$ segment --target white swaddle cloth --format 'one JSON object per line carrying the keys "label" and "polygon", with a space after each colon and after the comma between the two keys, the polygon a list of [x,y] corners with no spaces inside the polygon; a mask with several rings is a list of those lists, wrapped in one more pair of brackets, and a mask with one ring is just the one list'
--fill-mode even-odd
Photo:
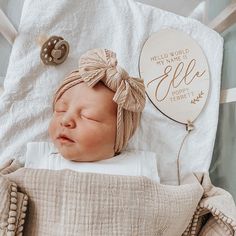
{"label": "white swaddle cloth", "polygon": [[146,176],[154,181],[159,182],[159,178],[157,168],[156,158],[156,154],[152,152],[136,151],[137,150],[129,151],[125,151],[115,157],[99,161],[93,162],[76,162],[70,161],[64,158],[58,151],[54,145],[50,142],[29,142],[27,146],[25,166],[27,168],[56,170],[69,169],[76,171],[83,172],[97,173],[106,174],[117,175],[140,176]]}

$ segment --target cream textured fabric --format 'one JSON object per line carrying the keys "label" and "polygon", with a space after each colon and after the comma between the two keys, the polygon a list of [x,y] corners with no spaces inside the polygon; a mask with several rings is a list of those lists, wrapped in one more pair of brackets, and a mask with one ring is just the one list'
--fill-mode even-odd
{"label": "cream textured fabric", "polygon": [[121,152],[126,146],[129,140],[133,135],[139,123],[141,113],[145,105],[145,90],[144,83],[142,79],[130,77],[124,69],[117,65],[116,53],[106,49],[93,49],[82,55],[79,61],[79,68],[71,73],[65,80],[56,92],[54,100],[54,104],[62,95],[66,91],[70,88],[84,81],[89,87],[93,87],[100,81],[104,83],[108,88],[115,92],[113,100],[118,105],[117,112],[117,127],[115,147],[114,146],[115,153]]}
{"label": "cream textured fabric", "polygon": [[[1,171],[0,178],[0,236],[17,235],[22,235],[23,227],[25,220],[26,213],[28,202],[28,196],[25,194],[20,192],[17,186],[14,182],[8,180],[2,176],[3,173],[7,174],[6,170],[0,170]],[[7,163],[10,164],[11,162]]]}
{"label": "cream textured fabric", "polygon": [[223,236],[227,235],[234,236],[236,233],[236,209],[234,201],[231,195],[226,191],[220,188],[213,186],[211,182],[208,174],[202,175],[200,172],[197,176],[204,190],[204,194],[194,214],[190,224],[183,235],[194,236],[199,236],[197,235],[206,236]]}
{"label": "cream textured fabric", "polygon": [[[158,184],[144,177],[134,177],[107,175],[103,174],[79,173],[71,170],[55,171],[20,168],[16,161],[0,169],[0,181],[8,185],[9,182],[17,185],[20,190],[29,196],[29,204],[26,221],[24,227],[24,235],[45,236],[71,236],[75,235],[114,236],[129,236],[134,235],[139,236],[177,236],[184,235],[191,236],[198,235],[213,236],[234,235],[236,222],[236,212],[234,203],[229,193],[212,185],[207,174],[199,174],[199,179],[192,175],[192,180],[180,186],[171,186]],[[0,206],[0,216],[8,201],[6,197],[1,199]],[[0,217],[1,232],[7,227],[2,223],[7,221]],[[7,188],[1,188],[0,195],[6,195]],[[211,215],[214,216],[208,220]]]}
{"label": "cream textured fabric", "polygon": [[203,192],[201,185],[197,182],[179,187],[159,185],[145,177],[133,177],[86,173],[80,173],[69,170],[58,171],[21,168],[3,177],[17,184],[17,186],[29,196],[29,206],[27,214],[27,220],[24,226],[24,235],[56,236],[90,235],[97,236],[129,236],[133,235],[142,236],[152,236],[156,235],[171,236],[178,236],[182,234],[189,223]]}
{"label": "cream textured fabric", "polygon": [[228,231],[231,229],[226,226],[228,225],[223,226],[223,227],[218,223],[217,222],[214,218],[215,217],[211,217],[208,221],[206,225],[204,226],[199,234],[199,236],[207,236],[226,235],[233,235],[233,232],[232,232],[228,234],[227,231]]}

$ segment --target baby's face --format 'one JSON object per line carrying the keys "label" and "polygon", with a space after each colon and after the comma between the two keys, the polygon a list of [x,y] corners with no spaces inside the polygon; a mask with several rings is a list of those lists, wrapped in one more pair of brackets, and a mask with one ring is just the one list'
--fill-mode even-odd
{"label": "baby's face", "polygon": [[117,105],[113,100],[114,93],[101,83],[99,83],[92,88],[89,87],[83,82],[66,91],[56,103],[52,119],[49,126],[49,135],[55,145],[64,158],[74,161],[96,161],[110,158],[114,156],[114,148],[116,132]]}

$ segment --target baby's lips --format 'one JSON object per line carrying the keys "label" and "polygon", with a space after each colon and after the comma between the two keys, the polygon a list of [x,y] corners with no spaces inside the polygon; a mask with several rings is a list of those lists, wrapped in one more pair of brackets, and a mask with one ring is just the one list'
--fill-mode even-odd
{"label": "baby's lips", "polygon": [[64,140],[67,141],[65,140],[72,142],[74,142],[74,140],[73,140],[66,135],[64,134],[58,134],[60,135],[56,138],[60,140]]}

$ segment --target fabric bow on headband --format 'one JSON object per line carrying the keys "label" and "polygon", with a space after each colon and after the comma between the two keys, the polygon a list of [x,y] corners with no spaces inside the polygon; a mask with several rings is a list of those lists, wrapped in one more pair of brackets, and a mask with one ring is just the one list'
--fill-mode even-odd
{"label": "fabric bow on headband", "polygon": [[79,68],[71,73],[64,81],[63,83],[57,91],[54,98],[54,104],[62,95],[65,91],[81,82],[85,82],[89,87],[93,87],[100,81],[104,83],[108,88],[115,92],[113,99],[118,105],[117,114],[117,132],[116,134],[115,153],[119,153],[127,144],[128,141],[135,131],[139,123],[141,113],[145,105],[145,87],[142,79],[130,77],[128,73],[124,69],[117,65],[116,54],[110,50],[104,49],[93,49],[82,55],[79,61]]}
{"label": "fabric bow on headband", "polygon": [[128,73],[124,69],[117,65],[117,61],[115,53],[106,49],[97,49],[86,52],[81,58],[79,62],[79,68],[81,76],[84,82],[85,82],[92,87],[96,84],[101,80],[105,85],[115,92],[115,95],[113,99],[116,103],[124,109],[135,112],[141,112],[145,105],[145,88],[144,90],[143,80],[136,78],[129,77]]}

